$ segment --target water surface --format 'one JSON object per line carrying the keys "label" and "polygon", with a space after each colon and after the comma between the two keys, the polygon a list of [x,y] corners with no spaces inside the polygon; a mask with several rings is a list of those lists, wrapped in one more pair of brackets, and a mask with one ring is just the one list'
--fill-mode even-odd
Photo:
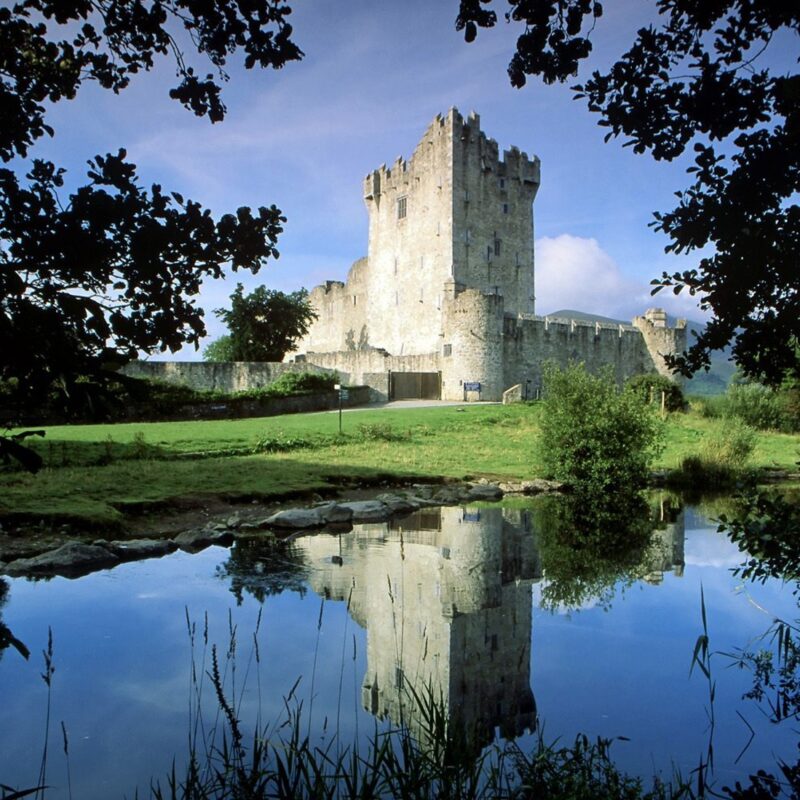
{"label": "water surface", "polygon": [[[452,714],[478,731],[483,745],[500,736],[526,738],[538,720],[548,737],[568,742],[578,733],[624,738],[612,750],[621,767],[646,777],[690,772],[707,753],[709,690],[701,673],[689,674],[694,643],[701,632],[700,591],[703,586],[712,650],[727,652],[751,645],[776,616],[794,620],[798,608],[790,590],[775,582],[744,586],[730,574],[743,556],[697,509],[682,510],[661,498],[649,512],[646,535],[621,547],[610,529],[605,548],[563,547],[551,528],[563,523],[563,513],[549,501],[522,508],[448,508],[428,510],[389,524],[361,525],[343,534],[321,533],[297,536],[288,547],[277,548],[257,538],[222,548],[123,565],[75,580],[10,580],[2,620],[33,652],[27,663],[10,647],[0,657],[0,783],[19,787],[35,785],[44,741],[47,688],[40,676],[49,628],[53,636],[51,732],[47,770],[51,798],[67,797],[67,772],[60,723],[67,729],[73,797],[147,796],[149,782],[185,759],[192,702],[192,663],[210,665],[204,634],[218,647],[244,721],[278,722],[285,713],[283,699],[293,689],[314,738],[366,741],[378,725],[407,720],[412,732],[420,734],[407,689],[430,686]],[[788,722],[774,726],[752,701],[740,701],[752,680],[720,654],[712,656],[716,686],[714,746],[716,780],[724,785],[758,768],[774,769],[775,755],[793,760],[796,738]],[[206,691],[206,720],[214,715],[213,692]],[[225,658],[235,632],[235,659]],[[195,630],[193,651],[186,617]]]}

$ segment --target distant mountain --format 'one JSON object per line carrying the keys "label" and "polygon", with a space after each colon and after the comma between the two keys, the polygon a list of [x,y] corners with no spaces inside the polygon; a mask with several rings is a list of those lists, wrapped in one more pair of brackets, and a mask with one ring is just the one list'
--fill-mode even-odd
{"label": "distant mountain", "polygon": [[[707,395],[723,394],[736,370],[735,366],[730,359],[730,346],[721,351],[716,351],[711,354],[711,366],[709,371],[697,373],[692,379],[686,381],[684,389],[686,394]],[[590,322],[596,322],[616,324],[630,324],[630,320],[624,320],[568,309],[563,309],[551,313],[546,316]],[[701,334],[705,326],[702,322],[687,320],[687,345],[691,346],[697,338],[693,331]],[[673,326],[678,318],[668,314],[668,324]]]}

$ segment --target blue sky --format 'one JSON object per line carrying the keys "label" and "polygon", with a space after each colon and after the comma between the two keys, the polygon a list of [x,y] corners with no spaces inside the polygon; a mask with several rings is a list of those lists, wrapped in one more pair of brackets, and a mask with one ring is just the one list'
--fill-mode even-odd
{"label": "blue sky", "polygon": [[[371,169],[411,152],[433,117],[455,105],[464,115],[473,109],[481,115],[482,129],[505,149],[513,144],[542,158],[542,185],[534,206],[538,314],[568,307],[627,319],[656,303],[679,315],[703,318],[690,297],[649,296],[648,282],[663,271],[693,267],[698,256],[665,256],[666,238],[647,227],[654,210],[673,208],[675,191],[688,185],[687,163],[658,164],[615,141],[603,144],[604,131],[567,86],[546,86],[533,78],[522,91],[511,88],[505,71],[519,30],[503,21],[468,46],[454,27],[458,0],[407,0],[401,4],[380,0],[297,0],[292,18],[296,40],[307,57],[279,71],[245,71],[234,58],[223,93],[229,115],[217,126],[195,117],[167,96],[175,68],[165,59],[152,73],[140,76],[119,97],[88,85],[74,101],[57,104],[50,117],[57,136],[38,145],[33,154],[52,158],[70,169],[73,180],[91,156],[125,147],[146,183],[157,182],[223,213],[242,205],[278,205],[289,219],[278,246],[282,257],[255,276],[245,273],[205,285],[202,296],[211,339],[224,331],[210,310],[225,304],[238,279],[248,287],[264,284],[287,291],[333,279],[343,280],[352,261],[366,254],[367,218],[361,195],[361,180]],[[609,4],[592,37],[595,49],[589,67],[605,67],[630,44],[637,28],[646,23],[649,4],[624,0]],[[183,349],[179,358],[197,358],[192,350]]]}

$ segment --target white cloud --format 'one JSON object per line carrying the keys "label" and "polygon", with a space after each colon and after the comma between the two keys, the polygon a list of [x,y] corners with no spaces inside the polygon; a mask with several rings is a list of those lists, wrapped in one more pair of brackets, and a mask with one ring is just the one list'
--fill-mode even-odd
{"label": "white cloud", "polygon": [[651,307],[662,307],[672,314],[696,319],[704,316],[693,299],[686,294],[676,295],[663,292],[653,298],[649,285],[640,279],[635,279],[625,275],[613,258],[604,251],[596,239],[578,237],[566,233],[554,237],[544,237],[536,240],[536,279],[537,313],[545,314],[562,309],[570,309],[627,320]]}

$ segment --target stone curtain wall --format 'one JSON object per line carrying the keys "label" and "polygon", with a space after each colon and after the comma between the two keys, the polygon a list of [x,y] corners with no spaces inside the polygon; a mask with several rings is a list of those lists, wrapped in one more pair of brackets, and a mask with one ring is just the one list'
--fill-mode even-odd
{"label": "stone curtain wall", "polygon": [[[610,365],[619,384],[635,374],[658,372],[671,376],[663,361],[663,354],[683,350],[686,345],[685,323],[679,322],[676,328],[666,327],[666,314],[654,308],[636,320],[637,325],[613,325],[542,317],[505,315],[503,296],[484,294],[475,290],[466,290],[458,293],[446,308],[441,364],[443,381],[442,398],[450,400],[501,400],[503,390],[521,383],[523,396],[533,396],[541,386],[542,367],[549,360],[565,366],[569,361],[583,362],[591,373]],[[480,395],[464,391],[464,383],[479,383],[481,387]]]}
{"label": "stone curtain wall", "polygon": [[529,395],[541,388],[542,367],[548,361],[554,361],[562,366],[571,361],[584,363],[589,371],[595,373],[608,366],[612,367],[616,381],[620,385],[632,375],[657,371],[656,365],[642,335],[635,327],[626,325],[610,325],[544,318],[522,319],[505,318],[504,322],[503,355],[505,385],[510,386],[519,383],[523,385],[523,394]]}
{"label": "stone curtain wall", "polygon": [[403,356],[393,356],[381,349],[369,349],[361,351],[344,351],[329,353],[309,353],[304,356],[306,362],[299,362],[338,372],[344,384],[353,385],[365,385],[372,388],[374,401],[387,401],[389,393],[389,376],[391,372],[438,372],[441,368],[439,353],[432,353]]}
{"label": "stone curtain wall", "polygon": [[210,390],[231,393],[268,386],[286,372],[317,372],[328,373],[334,371],[305,363],[235,362],[176,362],[134,361],[125,366],[122,371],[128,377],[185,385],[199,391]]}

